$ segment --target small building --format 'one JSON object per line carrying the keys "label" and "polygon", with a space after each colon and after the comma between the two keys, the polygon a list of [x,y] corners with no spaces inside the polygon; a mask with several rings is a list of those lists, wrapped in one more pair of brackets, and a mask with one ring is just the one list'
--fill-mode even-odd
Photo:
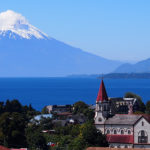
{"label": "small building", "polygon": [[67,112],[71,112],[72,109],[72,105],[49,105],[45,107],[47,108],[49,113],[60,113]]}
{"label": "small building", "polygon": [[66,113],[60,113],[56,115],[54,120],[52,122],[57,125],[65,126],[69,124],[82,124],[86,122],[87,118],[84,114],[80,113],[81,114],[75,114],[64,112]]}

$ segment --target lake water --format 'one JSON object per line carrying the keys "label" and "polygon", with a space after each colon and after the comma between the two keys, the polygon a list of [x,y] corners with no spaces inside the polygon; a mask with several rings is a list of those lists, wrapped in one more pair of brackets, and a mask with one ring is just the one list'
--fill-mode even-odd
{"label": "lake water", "polygon": [[[95,104],[95,99],[96,101],[97,94],[99,87],[101,81],[98,79],[84,78],[86,79],[80,78],[0,78],[0,101],[5,101],[8,99],[12,100],[13,99],[17,99],[23,104],[32,104],[32,105],[35,109],[40,110],[46,105],[55,104],[72,104],[77,101],[80,100],[84,101],[89,104]],[[104,79],[105,86],[109,97],[122,97],[127,92],[133,92],[141,96],[144,102],[145,102],[150,99],[150,79]]]}

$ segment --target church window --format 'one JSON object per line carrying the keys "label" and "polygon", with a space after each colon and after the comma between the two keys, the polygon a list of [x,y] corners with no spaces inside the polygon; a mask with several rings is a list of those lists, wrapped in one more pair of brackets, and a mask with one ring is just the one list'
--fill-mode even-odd
{"label": "church window", "polygon": [[131,132],[132,131],[128,130],[128,134],[131,134]]}
{"label": "church window", "polygon": [[142,126],[144,126],[144,122],[142,120]]}
{"label": "church window", "polygon": [[117,132],[118,131],[114,130],[114,134],[117,134]]}
{"label": "church window", "polygon": [[110,134],[110,130],[108,130],[107,129],[106,134]]}
{"label": "church window", "polygon": [[98,120],[100,123],[102,121],[101,117],[99,117]]}
{"label": "church window", "polygon": [[122,129],[121,132],[122,136],[124,133],[124,131]]}
{"label": "church window", "polygon": [[143,130],[141,130],[138,134],[138,143],[147,143],[148,142],[148,138],[147,133]]}

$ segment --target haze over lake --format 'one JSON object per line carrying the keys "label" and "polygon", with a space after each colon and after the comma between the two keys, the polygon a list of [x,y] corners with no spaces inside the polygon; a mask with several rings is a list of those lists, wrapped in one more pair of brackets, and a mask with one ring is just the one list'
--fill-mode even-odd
{"label": "haze over lake", "polygon": [[[5,101],[8,99],[12,100],[13,99],[18,99],[23,104],[28,104],[26,105],[32,104],[32,106],[36,109],[41,110],[45,105],[56,104],[72,104],[77,101],[80,100],[84,101],[89,104],[95,104],[95,102],[100,83],[100,79],[82,78],[28,78],[0,78],[0,101]],[[133,92],[141,96],[142,97],[144,102],[145,102],[150,99],[150,79],[104,79],[105,86],[109,97],[122,97],[127,92]]]}

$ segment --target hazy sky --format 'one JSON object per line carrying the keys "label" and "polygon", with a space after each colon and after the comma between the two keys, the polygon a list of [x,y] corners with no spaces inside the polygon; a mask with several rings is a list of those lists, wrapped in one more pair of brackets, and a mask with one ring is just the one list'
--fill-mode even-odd
{"label": "hazy sky", "polygon": [[150,57],[150,0],[0,0],[0,12],[5,11],[9,9],[20,13],[27,18],[30,23],[38,28],[52,37],[76,47],[78,47],[86,51],[111,59],[122,60],[135,61],[145,59]]}

